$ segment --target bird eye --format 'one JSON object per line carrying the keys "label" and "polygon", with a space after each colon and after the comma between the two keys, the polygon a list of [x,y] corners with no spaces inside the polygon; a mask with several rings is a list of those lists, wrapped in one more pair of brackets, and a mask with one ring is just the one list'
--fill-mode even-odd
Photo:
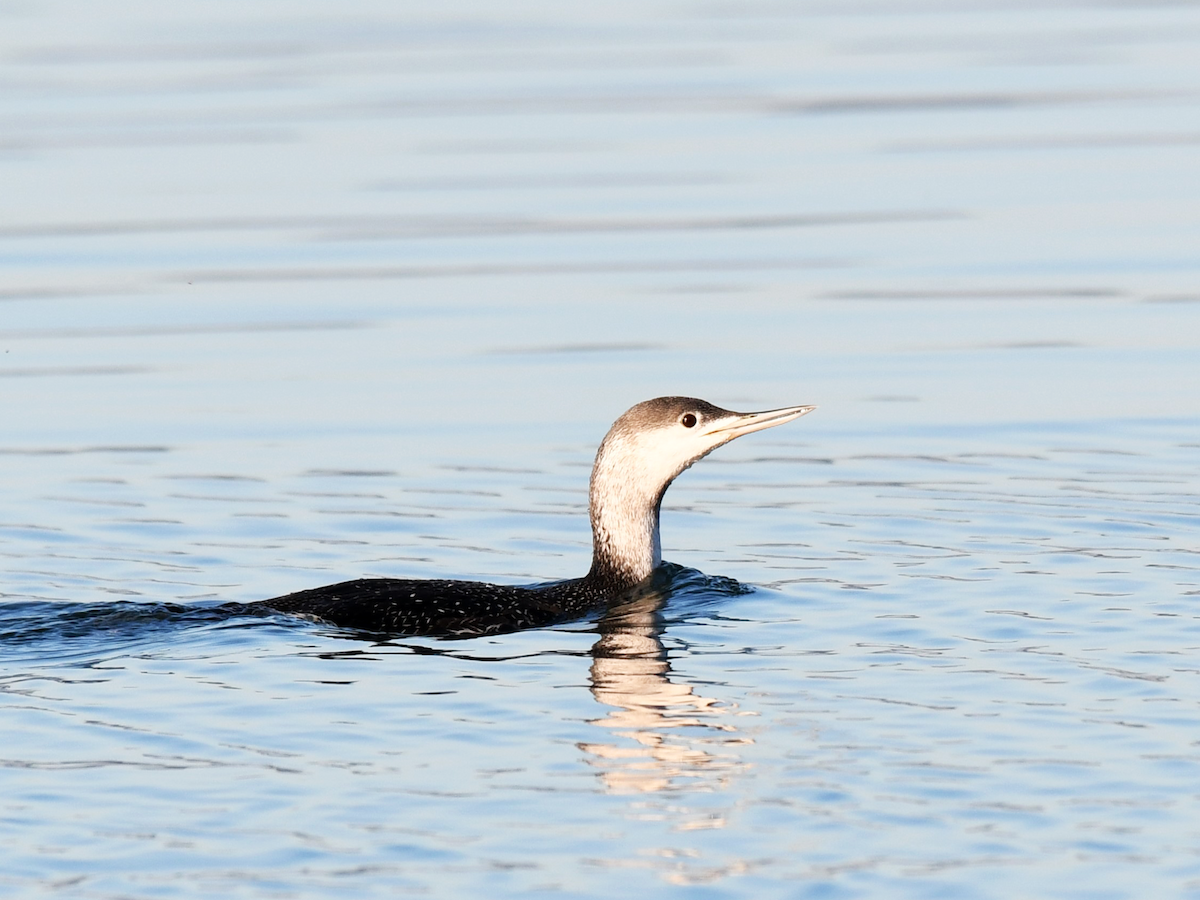
{"label": "bird eye", "polygon": [[693,428],[697,423],[697,417],[691,413],[686,413],[681,417],[680,422],[685,428]]}

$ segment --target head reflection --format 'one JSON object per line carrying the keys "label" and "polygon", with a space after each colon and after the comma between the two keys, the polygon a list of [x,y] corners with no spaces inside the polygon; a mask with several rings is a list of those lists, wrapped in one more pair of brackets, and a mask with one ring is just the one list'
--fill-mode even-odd
{"label": "head reflection", "polygon": [[614,793],[649,793],[668,790],[716,790],[724,787],[730,774],[744,765],[736,754],[740,744],[752,743],[729,720],[737,711],[713,698],[698,695],[692,685],[672,682],[667,651],[661,639],[664,625],[660,612],[666,597],[661,589],[651,589],[608,611],[599,623],[600,638],[592,648],[591,689],[596,700],[610,709],[605,717],[589,720],[592,724],[609,730],[618,741],[580,743],[590,764],[598,768],[607,790]]}

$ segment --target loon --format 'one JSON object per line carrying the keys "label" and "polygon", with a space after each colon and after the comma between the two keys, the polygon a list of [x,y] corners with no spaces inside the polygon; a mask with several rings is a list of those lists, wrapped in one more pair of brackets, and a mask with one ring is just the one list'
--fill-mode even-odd
{"label": "loon", "polygon": [[792,421],[812,411],[815,406],[797,406],[752,413],[732,412],[695,398],[663,397],[636,404],[616,420],[598,448],[590,480],[589,507],[593,539],[593,560],[589,572],[581,578],[530,586],[510,586],[459,580],[371,578],[354,580],[293,593],[253,604],[273,611],[301,616],[352,630],[410,636],[472,637],[550,625],[574,619],[622,600],[661,567],[660,506],[666,490],[676,477],[710,452],[740,436]]}

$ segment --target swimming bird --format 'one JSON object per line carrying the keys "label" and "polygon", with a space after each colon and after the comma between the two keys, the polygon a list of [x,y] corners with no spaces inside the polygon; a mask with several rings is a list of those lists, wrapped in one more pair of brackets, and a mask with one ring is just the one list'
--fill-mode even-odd
{"label": "swimming bird", "polygon": [[661,397],[634,405],[616,420],[598,448],[590,479],[589,508],[593,539],[593,558],[590,570],[581,578],[530,586],[510,586],[459,580],[371,578],[354,580],[298,592],[255,603],[273,611],[299,615],[355,630],[387,634],[468,637],[539,627],[570,620],[619,601],[650,578],[661,565],[660,510],[663,494],[676,477],[710,452],[742,435],[783,424],[813,411],[814,406],[797,406],[752,413],[732,412],[695,398]]}

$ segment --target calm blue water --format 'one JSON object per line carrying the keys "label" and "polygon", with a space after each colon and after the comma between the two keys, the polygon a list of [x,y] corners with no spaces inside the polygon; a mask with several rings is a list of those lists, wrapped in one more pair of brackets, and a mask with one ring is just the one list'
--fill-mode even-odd
{"label": "calm blue water", "polygon": [[[122,4],[120,9],[0,1],[0,896],[77,898],[455,896],[897,898],[1200,896],[1200,51],[1200,10],[1193,4],[611,4],[589,11],[548,4]],[[241,603],[362,575],[477,578],[514,584],[580,575],[590,560],[585,491],[592,453],[611,421],[635,401],[676,392],[744,410],[816,402],[812,417],[726,446],[680,478],[664,504],[664,555],[675,563],[659,594],[595,620],[488,639],[371,641],[309,623],[247,614]]]}

